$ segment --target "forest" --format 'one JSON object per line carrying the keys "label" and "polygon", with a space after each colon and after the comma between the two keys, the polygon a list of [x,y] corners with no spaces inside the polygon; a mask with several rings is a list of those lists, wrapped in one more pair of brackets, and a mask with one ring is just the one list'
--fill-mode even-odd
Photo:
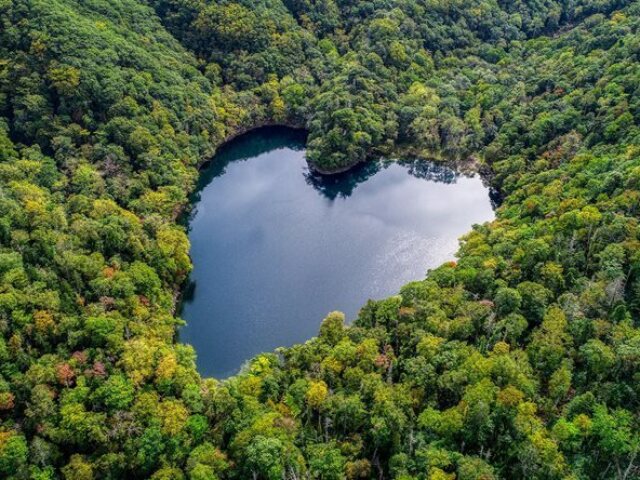
{"label": "forest", "polygon": [[[623,0],[0,0],[0,478],[15,480],[168,479],[189,480],[350,480],[639,479],[640,469],[640,1]],[[309,342],[255,357],[241,373],[223,382],[198,375],[193,347],[177,342],[176,298],[191,269],[188,238],[178,218],[198,177],[198,169],[226,139],[260,125],[303,126],[309,133],[307,156],[311,168],[328,175],[384,155],[472,163],[503,198],[494,221],[474,227],[461,241],[456,260],[438,267],[386,300],[368,302],[350,326],[339,311],[329,314]]]}

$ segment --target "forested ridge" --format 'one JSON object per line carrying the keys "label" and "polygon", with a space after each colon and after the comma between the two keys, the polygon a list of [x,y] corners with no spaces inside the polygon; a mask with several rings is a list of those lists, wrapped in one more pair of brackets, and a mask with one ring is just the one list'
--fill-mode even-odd
{"label": "forested ridge", "polygon": [[[0,478],[82,480],[104,478],[303,480],[308,479],[488,480],[497,479],[640,479],[640,2],[619,0],[0,0]],[[336,311],[323,320],[317,339],[255,358],[241,373],[224,382],[199,377],[192,347],[176,342],[175,296],[191,270],[187,235],[176,221],[198,176],[197,169],[228,137],[264,123],[304,126],[309,130],[308,160],[315,169],[332,173],[381,155],[467,161],[484,171],[503,199],[494,222],[476,226],[462,240],[456,261],[441,266],[389,299],[367,303],[350,327]]]}

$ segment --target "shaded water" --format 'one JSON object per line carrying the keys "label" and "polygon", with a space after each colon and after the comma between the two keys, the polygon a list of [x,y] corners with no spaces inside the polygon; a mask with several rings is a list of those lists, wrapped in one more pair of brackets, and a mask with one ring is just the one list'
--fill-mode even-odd
{"label": "shaded water", "polygon": [[352,320],[368,298],[379,299],[396,293],[404,283],[423,278],[428,269],[454,258],[458,238],[474,225],[494,218],[488,190],[479,177],[460,176],[449,168],[426,162],[399,163],[387,162],[372,163],[333,177],[315,176],[309,173],[304,156],[304,134],[295,130],[267,128],[246,134],[224,146],[204,171],[192,200],[194,208],[188,220],[194,268],[184,295],[181,314],[188,324],[179,331],[181,340],[196,347],[199,371],[205,376],[226,377],[236,372],[246,360],[261,352],[304,341],[316,335],[322,318],[331,310],[341,310]]}

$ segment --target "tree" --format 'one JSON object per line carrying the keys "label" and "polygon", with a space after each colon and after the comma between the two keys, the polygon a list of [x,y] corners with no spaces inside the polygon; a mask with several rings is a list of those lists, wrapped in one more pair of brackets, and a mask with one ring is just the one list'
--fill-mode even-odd
{"label": "tree", "polygon": [[0,472],[4,475],[11,476],[17,474],[27,462],[28,446],[25,437],[9,431],[4,431],[0,433]]}
{"label": "tree", "polygon": [[315,445],[311,445],[308,450],[309,460],[309,470],[312,476],[320,480],[338,480],[344,478],[345,474],[345,470],[346,460],[335,445],[331,444],[319,444]]}

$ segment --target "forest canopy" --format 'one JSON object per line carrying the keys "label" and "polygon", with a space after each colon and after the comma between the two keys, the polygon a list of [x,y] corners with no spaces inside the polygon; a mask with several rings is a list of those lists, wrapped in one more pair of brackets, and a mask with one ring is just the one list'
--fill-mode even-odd
{"label": "forest canopy", "polygon": [[[628,0],[0,0],[0,478],[21,480],[146,478],[203,480],[394,479],[402,480],[583,479],[640,479],[640,2]],[[324,318],[316,339],[255,358],[241,373],[224,382],[199,376],[192,347],[176,342],[176,296],[191,270],[188,237],[177,219],[198,176],[197,168],[230,136],[269,123],[303,127],[309,131],[307,159],[318,172],[336,172],[381,155],[410,156],[447,162],[468,161],[483,172],[503,199],[494,221],[474,227],[461,241],[457,258],[402,288],[396,297],[366,303],[351,326],[338,311]]]}

